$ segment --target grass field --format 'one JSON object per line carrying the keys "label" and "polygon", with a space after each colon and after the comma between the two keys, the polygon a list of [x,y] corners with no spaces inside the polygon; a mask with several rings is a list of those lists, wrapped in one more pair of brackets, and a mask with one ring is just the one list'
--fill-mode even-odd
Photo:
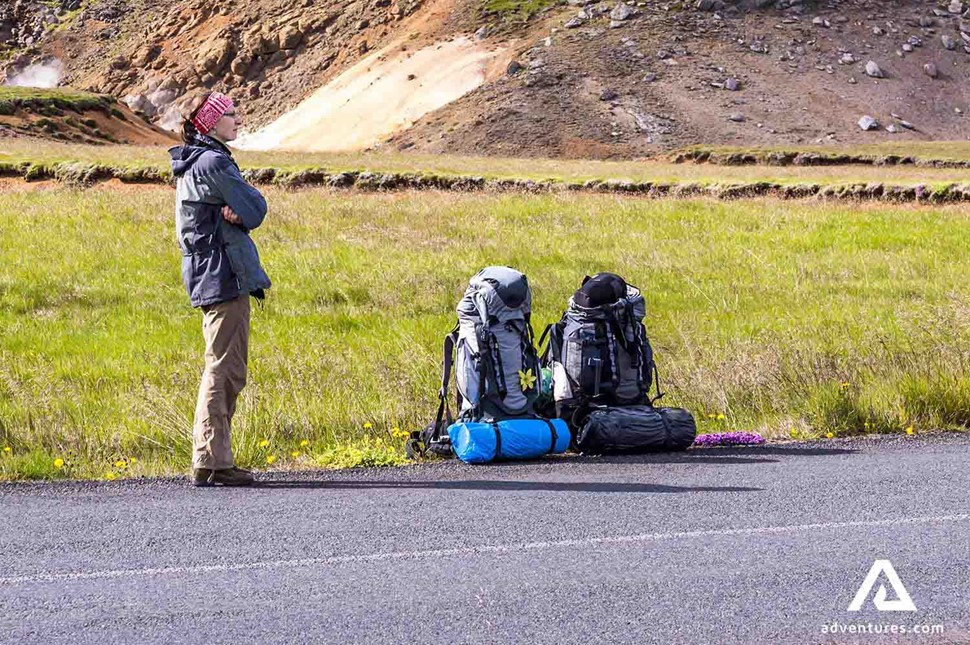
{"label": "grass field", "polygon": [[[618,271],[646,292],[649,328],[668,395],[664,402],[693,410],[703,431],[754,429],[778,438],[964,428],[970,423],[970,220],[964,207],[788,203],[777,201],[646,200],[592,195],[546,196],[409,192],[374,194],[268,189],[271,214],[255,236],[274,286],[264,308],[254,308],[250,375],[233,435],[240,464],[258,466],[382,464],[401,461],[401,433],[427,424],[434,408],[441,338],[453,325],[454,307],[470,276],[486,264],[510,264],[528,273],[535,292],[537,330],[557,318],[585,272]],[[174,193],[165,187],[116,190],[8,190],[0,206],[0,478],[110,477],[181,472],[189,463],[189,433],[202,353],[199,313],[189,307],[181,285],[172,218]]]}

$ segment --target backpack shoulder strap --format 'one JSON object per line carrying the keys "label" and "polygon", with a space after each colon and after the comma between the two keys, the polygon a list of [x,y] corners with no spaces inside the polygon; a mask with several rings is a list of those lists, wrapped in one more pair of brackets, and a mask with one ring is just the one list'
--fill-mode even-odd
{"label": "backpack shoulder strap", "polygon": [[441,385],[439,391],[439,405],[434,422],[422,430],[416,430],[411,432],[405,444],[405,450],[408,458],[414,459],[425,456],[431,448],[441,440],[443,430],[453,423],[453,418],[447,402],[449,385],[457,340],[459,326],[456,324],[452,331],[445,336],[443,344],[442,371]]}
{"label": "backpack shoulder strap", "polygon": [[[444,337],[442,363],[442,373],[441,386],[439,390],[439,406],[435,417],[433,438],[438,439],[442,429],[442,421],[447,421],[449,426],[452,421],[452,414],[447,402],[449,385],[454,362],[454,357],[458,331],[458,324]],[[447,416],[444,415],[447,410]]]}
{"label": "backpack shoulder strap", "polygon": [[[542,365],[547,365],[550,357],[556,361],[561,361],[562,345],[562,336],[564,325],[563,319],[555,323],[548,324],[545,328],[539,340],[538,347],[540,351],[540,360]],[[548,344],[545,343],[548,338]]]}
{"label": "backpack shoulder strap", "polygon": [[547,363],[549,354],[551,350],[552,341],[551,338],[549,344],[544,347],[543,346],[546,342],[555,323],[551,323],[546,326],[541,335],[539,341],[538,346],[540,350],[540,359],[543,364]]}

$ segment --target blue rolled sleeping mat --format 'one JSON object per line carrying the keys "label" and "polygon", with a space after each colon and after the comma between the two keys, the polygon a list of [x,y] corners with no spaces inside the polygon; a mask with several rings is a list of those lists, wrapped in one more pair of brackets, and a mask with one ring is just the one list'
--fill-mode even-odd
{"label": "blue rolled sleeping mat", "polygon": [[553,453],[564,453],[568,448],[572,437],[565,421],[561,419],[547,419],[524,418],[522,419],[510,419],[493,422],[457,422],[448,427],[448,433],[453,451],[460,460],[467,463],[477,464],[500,460],[530,459]]}

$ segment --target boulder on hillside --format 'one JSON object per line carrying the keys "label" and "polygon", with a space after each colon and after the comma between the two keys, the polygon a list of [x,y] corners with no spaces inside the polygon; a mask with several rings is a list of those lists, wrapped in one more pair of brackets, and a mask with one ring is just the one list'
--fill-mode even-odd
{"label": "boulder on hillside", "polygon": [[278,39],[280,49],[288,50],[296,49],[303,40],[304,34],[296,27],[291,25],[284,28],[280,33]]}
{"label": "boulder on hillside", "polygon": [[635,13],[633,8],[621,2],[617,4],[610,14],[611,21],[623,21],[628,19]]}
{"label": "boulder on hillside", "polygon": [[697,0],[695,7],[698,11],[712,12],[717,11],[721,11],[725,9],[725,2],[722,0]]}
{"label": "boulder on hillside", "polygon": [[861,129],[865,131],[875,130],[879,129],[880,125],[876,119],[868,115],[865,115],[859,119],[858,124]]}
{"label": "boulder on hillside", "polygon": [[255,55],[263,56],[272,54],[279,50],[280,46],[279,40],[276,34],[270,32],[266,27],[261,28],[257,28],[245,34],[243,38],[243,46],[245,50]]}
{"label": "boulder on hillside", "polygon": [[147,99],[160,111],[164,108],[173,103],[178,97],[179,92],[174,89],[158,89],[147,96]]}
{"label": "boulder on hillside", "polygon": [[134,112],[144,114],[150,118],[151,117],[155,116],[155,109],[153,104],[149,101],[145,95],[141,94],[134,94],[123,97],[122,101]]}
{"label": "boulder on hillside", "polygon": [[252,61],[248,54],[241,54],[234,57],[230,65],[231,72],[238,76],[245,76],[249,69]]}
{"label": "boulder on hillside", "polygon": [[4,16],[0,15],[0,42],[7,43],[5,42],[13,41],[14,35],[15,24],[12,16]]}
{"label": "boulder on hillside", "polygon": [[217,39],[206,45],[199,51],[196,60],[196,68],[200,75],[209,74],[214,76],[219,74],[226,66],[232,54],[232,44],[226,39]]}
{"label": "boulder on hillside", "polygon": [[871,60],[866,64],[865,70],[866,74],[871,77],[876,78],[883,78],[885,77],[884,73],[881,69],[878,64]]}
{"label": "boulder on hillside", "polygon": [[[147,94],[143,93],[138,93],[127,96],[122,100],[132,111],[143,114],[150,118],[154,117],[160,114],[168,107],[174,103],[178,97],[179,93],[176,89],[156,89]],[[150,82],[150,86],[156,84]]]}
{"label": "boulder on hillside", "polygon": [[145,67],[156,60],[161,53],[162,49],[159,45],[146,45],[138,50],[132,59],[131,63],[134,67],[141,68]]}

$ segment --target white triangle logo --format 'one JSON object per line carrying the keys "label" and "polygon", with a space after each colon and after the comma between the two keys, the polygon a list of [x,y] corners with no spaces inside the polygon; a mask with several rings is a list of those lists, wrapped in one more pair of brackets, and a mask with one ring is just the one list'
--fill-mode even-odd
{"label": "white triangle logo", "polygon": [[885,584],[880,583],[873,600],[875,607],[880,611],[913,611],[917,610],[909,594],[893,566],[889,560],[876,560],[873,564],[852,602],[848,607],[848,611],[860,611],[873,588],[879,580],[880,574],[883,574],[893,590],[897,598],[896,600],[887,600],[888,593]]}

